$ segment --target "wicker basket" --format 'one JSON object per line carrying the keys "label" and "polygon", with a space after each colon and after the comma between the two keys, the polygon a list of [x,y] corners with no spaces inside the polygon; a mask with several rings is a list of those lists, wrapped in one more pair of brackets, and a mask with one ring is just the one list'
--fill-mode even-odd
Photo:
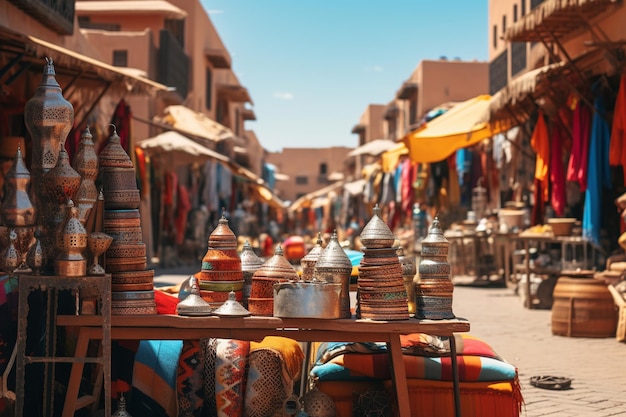
{"label": "wicker basket", "polygon": [[554,236],[571,236],[572,232],[576,219],[574,218],[552,218],[548,220],[548,224],[551,226]]}

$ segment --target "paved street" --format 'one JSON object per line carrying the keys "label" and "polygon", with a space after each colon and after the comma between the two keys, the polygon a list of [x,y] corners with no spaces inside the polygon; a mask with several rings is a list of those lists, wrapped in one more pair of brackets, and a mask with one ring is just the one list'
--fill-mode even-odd
{"label": "paved street", "polygon": [[[591,417],[626,416],[626,344],[617,342],[614,338],[574,338],[551,335],[551,310],[529,310],[523,307],[520,297],[513,294],[513,289],[464,287],[456,286],[454,292],[454,313],[458,316],[467,318],[471,323],[471,333],[485,340],[503,357],[518,368],[525,402],[524,416],[529,417],[549,416],[568,417],[572,416]],[[572,379],[571,389],[559,391],[536,388],[530,385],[529,378],[536,375],[562,376]]]}
{"label": "paved street", "polygon": [[[454,311],[457,316],[467,318],[471,323],[471,333],[487,342],[503,357],[518,368],[525,404],[522,415],[526,417],[554,416],[563,417],[593,417],[626,416],[626,344],[617,342],[614,338],[572,338],[551,335],[551,310],[529,310],[523,307],[521,300],[511,289],[500,288],[456,286],[454,292]],[[569,390],[550,390],[533,387],[529,382],[530,377],[538,375],[562,376],[573,379]],[[156,271],[155,286],[174,285],[197,270],[194,266],[173,271]]]}

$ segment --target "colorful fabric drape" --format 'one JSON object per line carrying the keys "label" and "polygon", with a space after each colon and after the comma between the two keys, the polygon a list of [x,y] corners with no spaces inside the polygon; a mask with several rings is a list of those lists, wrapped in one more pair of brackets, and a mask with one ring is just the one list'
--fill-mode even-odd
{"label": "colorful fabric drape", "polygon": [[574,112],[572,126],[572,148],[567,170],[567,180],[577,182],[582,192],[586,191],[587,185],[587,175],[589,152],[590,129],[591,123],[591,113],[589,108],[582,104],[581,100],[577,100]]}
{"label": "colorful fabric drape", "polygon": [[596,83],[592,90],[597,94],[594,103],[595,112],[592,121],[590,144],[588,172],[588,186],[585,193],[585,202],[582,221],[583,237],[598,245],[600,244],[600,232],[602,225],[602,194],[604,188],[611,188],[612,184],[609,162],[610,147],[611,137],[610,128],[603,116],[606,112],[604,100],[599,90],[600,85]]}
{"label": "colorful fabric drape", "polygon": [[550,157],[550,162],[551,166],[549,175],[552,188],[551,191],[551,205],[555,213],[558,217],[562,217],[565,213],[566,203],[565,173],[563,163],[563,138],[564,134],[562,125],[558,122],[554,124],[551,144]]}
{"label": "colorful fabric drape", "polygon": [[550,151],[550,145],[548,129],[542,112],[539,112],[538,118],[531,139],[531,146],[536,154],[535,178],[541,182],[542,193],[539,197],[545,202],[549,201],[549,173]]}
{"label": "colorful fabric drape", "polygon": [[[612,126],[612,130],[610,136],[610,145],[609,162],[611,166],[621,166],[626,174],[626,89],[626,75],[622,75],[618,92],[615,104]],[[624,177],[626,180],[626,175]]]}

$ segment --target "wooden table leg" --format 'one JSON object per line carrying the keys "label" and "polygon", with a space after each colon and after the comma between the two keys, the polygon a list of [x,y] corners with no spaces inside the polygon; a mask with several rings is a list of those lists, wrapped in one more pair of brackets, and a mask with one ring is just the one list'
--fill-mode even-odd
{"label": "wooden table leg", "polygon": [[[73,417],[75,413],[77,399],[79,394],[79,390],[82,378],[84,367],[84,361],[77,361],[72,363],[63,410],[62,417]],[[87,355],[89,340],[89,331],[87,328],[81,327],[79,331],[74,357],[79,358],[85,358]]]}
{"label": "wooden table leg", "polygon": [[408,388],[404,364],[401,347],[400,336],[399,334],[390,334],[389,337],[388,348],[392,366],[392,376],[395,389],[399,414],[399,417],[411,417]]}
{"label": "wooden table leg", "polygon": [[455,408],[455,417],[461,417],[460,385],[457,359],[456,346],[455,336],[453,335],[449,337],[450,343],[451,357],[451,361],[453,381],[453,388]]}

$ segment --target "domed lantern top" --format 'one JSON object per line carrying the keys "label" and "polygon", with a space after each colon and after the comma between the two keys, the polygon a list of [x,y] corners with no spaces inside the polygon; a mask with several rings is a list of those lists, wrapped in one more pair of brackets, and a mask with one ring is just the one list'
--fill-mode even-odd
{"label": "domed lantern top", "polygon": [[248,240],[246,240],[243,245],[241,254],[240,255],[243,272],[249,271],[253,272],[260,268],[264,263],[262,259],[256,255],[253,249]]}
{"label": "domed lantern top", "polygon": [[132,161],[127,153],[121,145],[121,139],[117,133],[115,126],[111,125],[113,129],[113,133],[109,138],[108,142],[104,149],[98,155],[100,167],[127,168],[134,168]]}
{"label": "domed lantern top", "polygon": [[222,215],[217,226],[210,235],[208,241],[208,245],[210,248],[224,250],[237,250],[237,239],[232,229],[230,229],[228,221],[222,213]]}
{"label": "domed lantern top", "polygon": [[440,225],[438,217],[435,217],[426,237],[422,242],[422,258],[426,258],[430,256],[434,256],[447,257],[449,246],[449,241],[445,237]]}
{"label": "domed lantern top", "polygon": [[208,302],[207,302],[201,297],[196,278],[193,276],[190,277],[190,294],[177,304],[176,310],[178,315],[195,316],[202,316],[211,315],[213,310]]}
{"label": "domed lantern top", "polygon": [[273,278],[294,281],[298,281],[298,275],[294,267],[289,262],[284,255],[281,245],[278,245],[274,255],[267,260],[253,275],[253,279],[258,278]]}
{"label": "domed lantern top", "polygon": [[322,251],[315,265],[315,270],[328,269],[345,269],[351,272],[352,268],[352,264],[349,258],[339,243],[336,230],[332,235],[327,247]]}
{"label": "domed lantern top", "polygon": [[381,210],[377,204],[373,210],[374,214],[373,215],[363,229],[360,235],[360,240],[365,247],[369,249],[384,248],[388,248],[392,246],[395,240],[395,237],[390,229],[380,216]]}
{"label": "domed lantern top", "polygon": [[316,244],[300,261],[302,269],[302,280],[307,281],[311,281],[314,277],[315,266],[324,249],[322,245],[323,241],[321,237],[321,233],[318,233]]}

